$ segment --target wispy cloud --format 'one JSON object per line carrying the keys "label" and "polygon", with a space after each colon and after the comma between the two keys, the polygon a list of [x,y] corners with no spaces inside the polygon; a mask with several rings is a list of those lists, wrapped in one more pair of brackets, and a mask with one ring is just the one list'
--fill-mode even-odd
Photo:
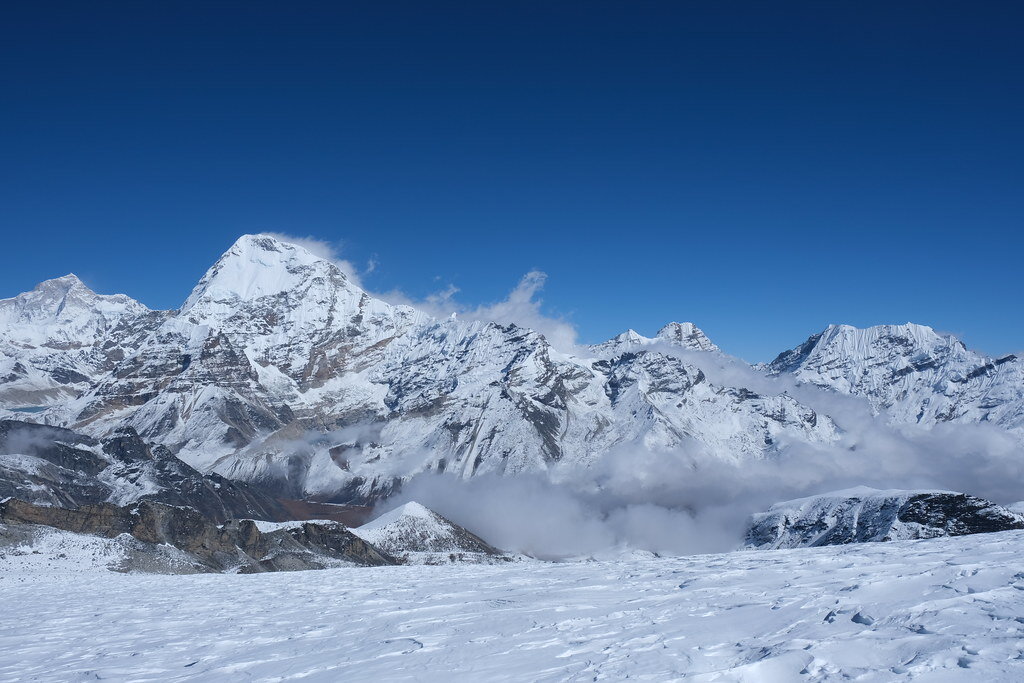
{"label": "wispy cloud", "polygon": [[555,349],[568,353],[576,351],[578,335],[576,327],[563,317],[543,312],[543,300],[539,297],[547,278],[545,273],[535,270],[527,273],[503,300],[486,304],[468,305],[458,300],[459,289],[451,284],[420,299],[412,298],[397,289],[375,295],[390,303],[409,305],[438,318],[446,318],[454,315],[461,319],[513,324],[533,330],[543,335]]}

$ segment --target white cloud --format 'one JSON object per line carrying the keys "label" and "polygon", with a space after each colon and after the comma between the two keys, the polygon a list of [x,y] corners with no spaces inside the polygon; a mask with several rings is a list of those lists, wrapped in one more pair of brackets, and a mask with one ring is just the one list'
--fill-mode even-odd
{"label": "white cloud", "polygon": [[672,555],[730,551],[740,546],[750,515],[781,501],[865,485],[881,489],[934,489],[962,491],[1007,505],[1024,497],[1024,452],[1010,434],[989,425],[939,425],[929,429],[915,426],[889,427],[876,418],[833,446],[789,444],[778,457],[735,464],[704,454],[698,444],[671,451],[654,452],[639,444],[626,444],[610,452],[590,468],[555,469],[547,474],[506,477],[483,475],[465,481],[450,475],[425,474],[411,479],[396,498],[382,502],[381,511],[415,499],[501,548],[548,558],[609,554],[625,550],[642,550]]}
{"label": "white cloud", "polygon": [[414,299],[397,290],[374,295],[390,303],[409,305],[438,318],[447,318],[454,314],[461,319],[512,324],[531,329],[543,335],[555,349],[569,353],[576,351],[578,333],[574,326],[562,317],[546,315],[542,310],[543,301],[538,297],[548,276],[544,273],[536,270],[527,273],[505,299],[494,303],[472,306],[461,303],[456,297],[460,290],[450,283],[446,288],[430,294],[422,299]]}

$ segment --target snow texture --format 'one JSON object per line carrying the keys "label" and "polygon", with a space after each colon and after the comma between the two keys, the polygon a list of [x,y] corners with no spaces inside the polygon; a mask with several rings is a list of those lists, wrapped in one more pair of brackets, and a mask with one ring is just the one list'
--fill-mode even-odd
{"label": "snow texture", "polygon": [[283,574],[166,576],[114,574],[71,553],[66,564],[26,564],[25,555],[0,557],[0,596],[5,614],[0,626],[0,680],[202,680],[563,681],[567,680],[822,681],[1018,681],[1024,678],[1024,576],[1020,564],[1024,531],[951,538],[809,549],[743,552],[671,559],[640,555],[610,562],[527,563],[492,566],[416,566],[341,569]]}

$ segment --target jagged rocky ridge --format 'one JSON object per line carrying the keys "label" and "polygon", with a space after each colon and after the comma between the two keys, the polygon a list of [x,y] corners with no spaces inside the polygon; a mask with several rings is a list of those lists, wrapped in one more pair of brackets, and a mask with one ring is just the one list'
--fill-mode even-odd
{"label": "jagged rocky ridge", "polygon": [[746,534],[746,546],[764,549],[791,548],[929,538],[1024,529],[1024,515],[980,498],[961,493],[942,491],[884,491],[863,487],[774,504],[767,512],[755,515]]}
{"label": "jagged rocky ridge", "polygon": [[[243,236],[208,271],[178,311],[153,312],[124,296],[97,296],[72,276],[43,283],[34,291],[0,302],[0,414],[66,427],[103,439],[128,426],[200,471],[258,485],[283,497],[364,503],[388,495],[408,477],[427,471],[458,475],[541,473],[558,479],[593,464],[614,449],[634,447],[655,451],[682,449],[733,462],[775,457],[787,442],[823,446],[839,440],[843,426],[783,390],[755,390],[708,377],[695,359],[721,355],[721,351],[692,323],[672,323],[650,339],[631,331],[593,347],[560,352],[533,330],[491,322],[433,318],[413,308],[389,304],[364,292],[330,261],[266,235]],[[929,328],[902,325],[910,330],[832,328],[764,368],[768,376],[784,376],[868,398],[879,412],[891,412],[893,419],[987,421],[1019,434],[1024,402],[1019,362],[1015,358],[987,359],[948,342],[935,343]]]}

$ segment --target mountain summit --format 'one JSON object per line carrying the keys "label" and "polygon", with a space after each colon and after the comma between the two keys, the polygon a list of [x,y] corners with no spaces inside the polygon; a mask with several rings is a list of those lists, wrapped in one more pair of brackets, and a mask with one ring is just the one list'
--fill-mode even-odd
{"label": "mountain summit", "polygon": [[766,369],[774,376],[790,376],[801,382],[867,399],[875,412],[899,423],[933,424],[946,422],[963,423],[990,423],[1015,433],[1024,441],[1024,363],[1014,355],[993,358],[968,349],[957,337],[937,333],[930,327],[908,323],[901,325],[883,325],[862,329],[846,325],[831,325],[799,346],[778,356]]}

